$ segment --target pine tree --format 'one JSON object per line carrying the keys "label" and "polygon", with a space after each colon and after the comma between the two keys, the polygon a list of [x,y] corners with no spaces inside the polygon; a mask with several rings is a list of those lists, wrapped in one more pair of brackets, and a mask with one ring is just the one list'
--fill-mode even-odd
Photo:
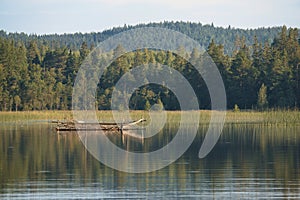
{"label": "pine tree", "polygon": [[4,107],[3,106],[5,102],[4,99],[5,101],[5,93],[6,77],[5,79],[6,75],[5,72],[4,67],[1,63],[0,66],[0,106],[1,104],[0,110],[4,110]]}
{"label": "pine tree", "polygon": [[40,52],[38,48],[37,44],[35,40],[31,40],[27,49],[27,62],[30,64],[41,64],[41,57]]}
{"label": "pine tree", "polygon": [[235,102],[243,108],[250,108],[256,104],[256,100],[255,95],[256,97],[255,83],[257,79],[257,70],[252,66],[252,62],[249,49],[248,47],[244,45],[241,48],[234,57],[230,71],[230,80],[228,88],[228,98],[231,103]]}
{"label": "pine tree", "polygon": [[117,58],[126,52],[126,51],[122,45],[120,44],[116,45],[118,46],[113,50],[113,58],[116,59]]}
{"label": "pine tree", "polygon": [[18,109],[18,108],[21,103],[21,98],[17,95],[15,96],[14,96],[15,110],[17,113]]}
{"label": "pine tree", "polygon": [[80,54],[80,60],[81,62],[87,57],[90,52],[90,51],[86,42],[83,42],[79,50]]}
{"label": "pine tree", "polygon": [[144,108],[144,110],[150,110],[151,106],[150,102],[148,101],[150,100],[146,100]]}
{"label": "pine tree", "polygon": [[192,51],[191,55],[190,56],[190,60],[188,60],[192,63],[197,63],[199,61],[200,53],[198,49],[196,48],[195,47]]}
{"label": "pine tree", "polygon": [[252,64],[255,69],[258,70],[258,81],[257,85],[261,85],[265,78],[264,74],[265,74],[266,69],[264,68],[267,66],[264,66],[263,61],[263,51],[262,44],[258,42],[256,35],[254,39],[254,44],[252,46],[253,51],[252,56]]}
{"label": "pine tree", "polygon": [[164,109],[163,103],[162,102],[160,98],[157,100],[157,102],[156,106],[157,104],[156,108],[159,112],[160,111]]}
{"label": "pine tree", "polygon": [[263,84],[262,84],[259,90],[258,95],[257,105],[260,110],[264,110],[268,107],[267,92],[267,87]]}

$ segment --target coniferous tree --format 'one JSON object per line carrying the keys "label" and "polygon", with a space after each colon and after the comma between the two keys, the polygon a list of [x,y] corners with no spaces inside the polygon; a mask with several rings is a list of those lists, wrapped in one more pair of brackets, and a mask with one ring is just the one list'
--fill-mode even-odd
{"label": "coniferous tree", "polygon": [[260,110],[264,110],[268,107],[267,92],[267,87],[263,84],[262,84],[259,90],[258,95],[257,105]]}
{"label": "coniferous tree", "polygon": [[80,54],[80,60],[81,62],[87,57],[90,52],[90,51],[86,42],[83,42],[79,50]]}
{"label": "coniferous tree", "polygon": [[27,62],[30,64],[41,64],[41,55],[36,42],[37,41],[33,40],[32,41],[31,40],[27,49]]}
{"label": "coniferous tree", "polygon": [[[261,40],[261,35],[256,32],[257,37],[237,34],[236,40],[235,51],[228,50],[228,43],[222,35],[222,41],[214,34],[204,40],[208,47],[207,51],[217,66],[224,81],[227,93],[228,107],[232,109],[236,103],[243,109],[249,109],[256,105],[259,108],[263,108],[263,98],[258,98],[267,94],[268,107],[285,108],[297,106],[299,109],[300,99],[300,56],[299,33],[298,29],[283,27],[281,31],[270,45],[271,37],[266,40]],[[6,34],[0,36],[0,110],[8,110],[12,111],[27,110],[60,109],[70,109],[72,101],[72,88],[79,68],[83,61],[90,53],[97,38],[93,38],[93,43],[87,38],[85,43],[82,39],[69,44],[59,41],[53,42],[42,37],[42,41],[38,38],[22,40],[17,39],[17,35],[8,39]],[[140,65],[152,63],[157,71],[147,70],[148,65],[144,65],[145,69],[140,75],[148,83],[147,78],[155,75],[163,70],[162,65],[166,65],[176,70],[184,76],[190,83],[198,97],[201,108],[210,109],[209,95],[205,84],[200,75],[190,63],[201,63],[203,56],[195,49],[188,53],[181,45],[176,52],[147,49],[142,49],[132,52],[125,53],[125,49],[119,44],[113,52],[102,54],[91,54],[89,63],[93,69],[85,75],[87,79],[85,85],[97,83],[96,71],[99,64],[106,65],[109,59],[114,58],[113,62],[104,72],[98,84],[97,97],[98,109],[110,109],[111,94],[118,80],[131,69]],[[151,106],[160,101],[164,102],[165,109],[170,110],[179,109],[176,97],[172,92],[163,86],[158,87],[150,84],[135,91],[129,103],[132,109],[144,109],[147,100]],[[191,31],[199,37],[206,35],[200,30],[194,33],[191,27],[187,28],[181,23],[162,23],[166,26],[184,31]],[[126,88],[135,82],[136,77],[129,73],[127,83],[120,89],[123,96],[127,98]],[[171,72],[164,72],[165,80],[172,84],[183,84],[178,80],[173,80]],[[83,88],[81,98],[86,98]],[[254,41],[251,46],[249,41]]]}

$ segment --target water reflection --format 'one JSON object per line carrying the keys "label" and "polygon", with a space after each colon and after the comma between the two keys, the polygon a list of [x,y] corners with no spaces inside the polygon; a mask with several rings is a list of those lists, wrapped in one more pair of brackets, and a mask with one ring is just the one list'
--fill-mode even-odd
{"label": "water reflection", "polygon": [[[211,153],[203,159],[198,159],[198,152],[205,135],[206,126],[202,125],[194,142],[188,150],[179,160],[167,167],[151,173],[137,174],[122,173],[105,166],[97,161],[84,147],[76,133],[56,133],[50,125],[41,124],[37,125],[27,125],[1,126],[0,131],[0,198],[17,198],[21,199],[58,198],[74,199],[83,198],[149,198],[158,197],[171,198],[175,197],[229,198],[300,198],[300,126],[267,126],[258,124],[226,125],[222,134],[217,144]],[[131,137],[129,134],[118,135],[114,133],[107,133],[108,138],[121,148],[135,152],[151,151],[162,147],[173,139],[172,126],[166,126],[158,136],[145,139]]]}

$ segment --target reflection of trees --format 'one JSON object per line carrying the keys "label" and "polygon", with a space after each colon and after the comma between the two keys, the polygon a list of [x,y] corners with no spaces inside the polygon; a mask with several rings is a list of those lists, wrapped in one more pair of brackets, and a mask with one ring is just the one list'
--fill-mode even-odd
{"label": "reflection of trees", "polygon": [[63,135],[54,133],[48,126],[42,125],[38,125],[30,126],[20,127],[16,128],[12,127],[6,130],[1,131],[2,140],[1,140],[3,151],[0,155],[1,165],[1,182],[4,183],[9,180],[27,178],[29,177],[35,179],[45,179],[53,177],[60,178],[69,178],[69,174],[80,174],[83,179],[93,177],[92,175],[95,171],[91,170],[91,168],[95,168],[96,172],[95,164],[89,166],[91,158],[86,153],[76,134],[63,134]]}
{"label": "reflection of trees", "polygon": [[[270,186],[279,183],[281,187],[286,188],[294,192],[299,191],[300,170],[300,158],[299,154],[300,150],[300,134],[299,136],[300,127],[294,126],[281,126],[275,125],[267,126],[256,124],[235,124],[225,126],[223,133],[217,144],[211,153],[207,157],[202,160],[193,159],[193,165],[189,165],[188,171],[192,171],[203,170],[204,178],[217,183],[218,187],[224,187],[219,182],[225,183],[225,188],[227,178],[232,181],[236,178],[240,178],[241,182],[236,189],[242,188],[251,183],[250,178],[259,182],[269,182]],[[299,184],[290,185],[290,181],[295,181]],[[193,154],[197,155],[198,149],[195,148]],[[201,143],[201,139],[199,143],[195,145],[200,147]],[[201,138],[204,132],[197,136]],[[192,159],[188,156],[187,160]]]}
{"label": "reflection of trees", "polygon": [[[211,153],[205,158],[200,160],[197,156],[199,149],[204,137],[207,126],[201,125],[196,139],[185,155],[173,164],[161,170],[144,174],[129,174],[116,171],[102,165],[86,151],[77,135],[72,133],[57,134],[47,125],[8,126],[0,130],[0,174],[1,188],[6,188],[8,182],[12,183],[24,180],[42,181],[59,180],[67,182],[73,182],[83,186],[95,182],[100,183],[104,189],[132,187],[139,191],[149,191],[157,189],[175,191],[182,191],[191,190],[196,192],[215,191],[226,188],[230,190],[243,191],[247,188],[257,189],[258,185],[252,185],[256,182],[268,183],[269,187],[282,187],[281,192],[299,192],[300,168],[300,127],[294,126],[270,126],[238,124],[234,125],[226,125],[219,141]],[[135,144],[137,148],[145,147],[147,151],[159,148],[174,137],[171,133],[177,131],[176,127],[172,128],[172,125],[168,124],[162,133],[155,137],[146,139],[143,144],[126,137],[126,147]],[[122,146],[122,140],[120,136],[118,145]],[[116,138],[113,142],[118,142]]]}

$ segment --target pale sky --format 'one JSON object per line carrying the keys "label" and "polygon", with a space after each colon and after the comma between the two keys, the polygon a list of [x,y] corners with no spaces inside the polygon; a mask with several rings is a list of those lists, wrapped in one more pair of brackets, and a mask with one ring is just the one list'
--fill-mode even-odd
{"label": "pale sky", "polygon": [[203,24],[209,24],[213,23],[217,26],[243,28],[249,28],[266,27],[286,25],[289,27],[300,27],[300,0],[206,0],[0,0],[0,29],[10,32],[20,32],[42,34],[52,33],[97,32],[105,30],[116,26],[131,25],[135,25],[141,23],[168,21],[181,21],[200,22]]}

